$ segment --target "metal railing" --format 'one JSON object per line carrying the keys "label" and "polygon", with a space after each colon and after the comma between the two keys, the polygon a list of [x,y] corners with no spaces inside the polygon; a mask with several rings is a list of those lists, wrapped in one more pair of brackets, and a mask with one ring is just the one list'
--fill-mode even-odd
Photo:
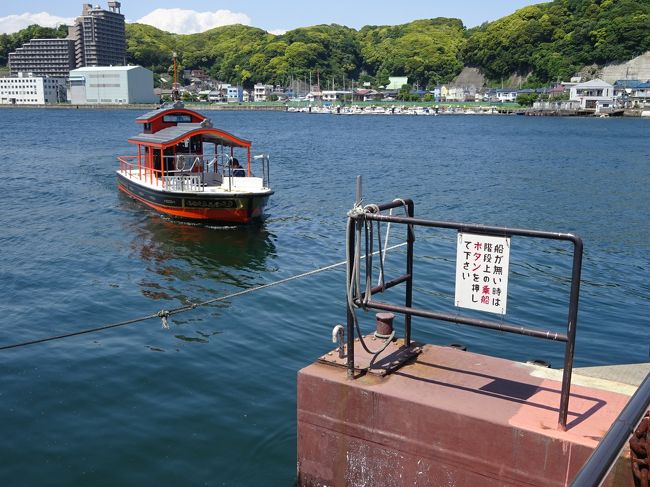
{"label": "metal railing", "polygon": [[[206,186],[221,186],[225,182],[229,191],[232,190],[234,173],[238,168],[233,167],[233,157],[224,153],[213,155],[187,154],[180,154],[163,157],[162,169],[153,168],[148,165],[144,156],[118,156],[120,171],[127,177],[132,178],[136,177],[140,180],[162,188],[177,191],[204,191]],[[263,185],[269,188],[270,171],[268,154],[261,154],[253,157],[253,161],[260,161]],[[246,171],[246,167],[241,169]],[[251,172],[251,176],[255,175]]]}
{"label": "metal railing", "polygon": [[176,191],[203,191],[209,179],[208,174],[217,170],[213,168],[217,159],[211,159],[207,156],[187,154],[181,154],[174,156],[164,156],[162,168],[158,169],[150,167],[146,162],[145,157],[131,156],[118,156],[120,172],[131,179],[135,178],[161,188]]}
{"label": "metal railing", "polygon": [[[370,289],[370,296],[353,289],[352,303],[356,306],[398,313],[405,315],[405,345],[409,347],[411,340],[411,317],[415,316],[522,335],[566,343],[559,415],[559,425],[562,430],[566,430],[574,352],[583,246],[582,240],[573,234],[548,232],[513,228],[485,226],[451,222],[435,221],[414,218],[414,202],[408,198],[381,205],[373,205],[375,209],[361,212],[352,212],[348,220],[348,255],[354,255],[356,244],[356,228],[372,221],[407,225],[406,237],[407,249],[405,273]],[[413,274],[414,226],[431,227],[456,230],[460,232],[471,232],[482,235],[504,237],[517,236],[569,241],[574,245],[568,316],[565,334],[496,321],[412,307],[413,295]],[[354,377],[354,347],[355,329],[353,311],[348,305],[347,312],[347,365],[349,377]],[[385,291],[405,282],[405,302],[404,306],[368,299],[373,295]],[[405,206],[408,216],[404,217],[380,214],[383,211]],[[356,270],[351,258],[348,262],[348,275],[352,276]]]}
{"label": "metal railing", "polygon": [[630,438],[641,419],[650,406],[650,373],[645,379],[597,446],[572,482],[572,487],[591,487],[600,485],[613,466],[620,455],[621,451],[625,444]]}
{"label": "metal railing", "polygon": [[263,186],[269,189],[270,185],[270,158],[269,154],[264,154],[256,155],[252,158],[255,160],[261,160]]}

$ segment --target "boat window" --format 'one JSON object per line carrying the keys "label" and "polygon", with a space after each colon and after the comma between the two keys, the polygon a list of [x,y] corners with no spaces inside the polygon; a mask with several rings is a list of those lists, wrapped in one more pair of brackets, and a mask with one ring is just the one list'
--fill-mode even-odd
{"label": "boat window", "polygon": [[200,137],[194,137],[190,139],[190,152],[196,154],[200,153],[201,151],[201,146],[202,146]]}
{"label": "boat window", "polygon": [[151,133],[151,129],[152,125],[151,123],[144,123],[144,132],[147,133]]}
{"label": "boat window", "polygon": [[192,122],[192,118],[190,115],[180,114],[168,114],[163,117],[163,122],[168,123],[190,123]]}

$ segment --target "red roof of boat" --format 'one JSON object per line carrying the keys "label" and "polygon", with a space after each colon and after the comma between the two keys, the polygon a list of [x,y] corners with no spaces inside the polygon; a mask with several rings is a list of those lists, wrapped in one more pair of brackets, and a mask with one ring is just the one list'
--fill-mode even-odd
{"label": "red roof of boat", "polygon": [[145,145],[157,148],[166,148],[177,144],[182,141],[194,136],[201,135],[204,142],[212,142],[231,147],[250,147],[252,142],[240,138],[222,130],[211,127],[211,123],[185,123],[165,128],[154,133],[142,133],[129,139],[130,143]]}
{"label": "red roof of boat", "polygon": [[174,114],[185,115],[189,115],[196,121],[202,120],[206,117],[195,111],[185,108],[182,102],[177,102],[172,105],[164,105],[157,109],[143,114],[136,118],[136,123],[151,123],[167,115]]}

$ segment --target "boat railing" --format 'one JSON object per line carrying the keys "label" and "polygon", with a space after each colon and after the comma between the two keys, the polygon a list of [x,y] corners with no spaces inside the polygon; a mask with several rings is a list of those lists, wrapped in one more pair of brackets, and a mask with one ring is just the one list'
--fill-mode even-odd
{"label": "boat railing", "polygon": [[[197,154],[180,154],[163,157],[163,164],[153,162],[153,166],[147,163],[146,156],[118,156],[120,173],[131,179],[137,179],[162,188],[177,191],[203,191],[207,181],[213,184],[218,179],[209,175],[219,173],[215,164],[215,158]],[[221,184],[219,179],[215,184]]]}
{"label": "boat railing", "polygon": [[269,189],[270,185],[270,158],[269,154],[265,153],[263,154],[255,155],[253,159],[257,161],[261,161],[262,173],[263,186]]}
{"label": "boat railing", "polygon": [[[560,430],[566,430],[575,344],[583,245],[581,238],[573,234],[480,225],[419,219],[414,218],[414,202],[409,199],[400,199],[386,204],[361,207],[360,203],[349,214],[347,237],[348,261],[347,359],[348,376],[355,379],[355,333],[358,327],[355,312],[356,307],[403,314],[405,318],[404,325],[404,342],[406,347],[411,347],[411,320],[413,316],[537,338],[565,343],[564,362],[558,424]],[[414,230],[415,226],[453,230],[466,239],[467,251],[462,254],[472,255],[472,238],[502,242],[498,248],[509,246],[509,241],[512,236],[570,242],[573,247],[566,333],[522,326],[517,324],[434,310],[413,307],[413,294]],[[389,280],[389,276],[384,276],[381,266],[381,284],[372,288],[372,230],[373,222],[404,225],[406,229],[406,272]],[[404,306],[377,300],[374,296],[403,283],[405,284]],[[364,245],[364,234],[366,254],[365,275],[363,277],[358,257]],[[404,207],[406,216],[386,215],[381,212]],[[468,274],[475,283],[479,275]],[[366,291],[362,290],[362,281],[367,283]],[[361,200],[359,183],[357,200]],[[484,244],[476,243],[477,249]],[[461,266],[460,275],[465,276]],[[505,315],[505,308],[499,313]],[[499,275],[502,269],[499,265]]]}
{"label": "boat railing", "polygon": [[237,186],[236,182],[238,178],[236,171],[246,170],[246,176],[254,177],[256,174],[253,169],[261,168],[262,187],[269,187],[270,175],[269,154],[254,155],[253,162],[261,164],[252,168],[250,174],[247,167],[237,168],[233,167],[234,157],[225,153],[217,154],[180,154],[163,156],[162,165],[159,158],[151,163],[148,162],[145,156],[118,156],[120,172],[126,177],[143,181],[155,186],[174,191],[204,191],[206,186],[217,186],[226,185],[229,191]]}
{"label": "boat railing", "polygon": [[[270,158],[268,154],[253,155],[252,162],[259,162],[260,166],[252,165],[250,173],[245,167],[234,167],[234,157],[220,153],[220,157],[217,158],[217,166],[221,173],[223,180],[229,191],[233,189],[233,186],[237,186],[236,181],[241,177],[236,175],[236,171],[246,171],[245,177],[257,177],[261,178],[263,188],[270,188]],[[257,176],[258,173],[254,170],[259,167],[261,170],[261,176]]]}
{"label": "boat railing", "polygon": [[163,157],[164,162],[163,166],[165,169],[162,175],[162,183],[165,188],[171,191],[188,191],[197,192],[204,191],[205,187],[211,179],[208,175],[215,164],[210,165],[210,157],[206,155],[196,154],[178,154]]}

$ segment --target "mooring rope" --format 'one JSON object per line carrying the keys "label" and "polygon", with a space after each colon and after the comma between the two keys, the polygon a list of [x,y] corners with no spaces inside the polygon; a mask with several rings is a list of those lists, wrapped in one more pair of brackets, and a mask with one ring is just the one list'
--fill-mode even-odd
{"label": "mooring rope", "polygon": [[[348,307],[357,336],[362,347],[368,354],[373,355],[373,360],[388,347],[395,335],[395,330],[386,338],[382,346],[378,350],[372,351],[367,345],[361,332],[355,309],[360,307],[366,310],[372,294],[372,257],[378,253],[380,257],[380,276],[378,284],[382,284],[382,292],[385,286],[384,275],[384,262],[387,251],[399,246],[406,245],[406,242],[387,248],[389,227],[386,236],[386,242],[382,249],[381,228],[381,222],[377,221],[377,233],[379,250],[373,251],[374,236],[372,223],[363,217],[367,213],[380,214],[378,205],[373,204],[362,207],[360,203],[355,203],[354,207],[348,212],[348,217],[355,220],[355,247],[351,254],[349,247],[346,247],[346,256],[348,262],[346,280],[346,296]],[[365,278],[366,282],[364,298],[358,306],[354,300],[355,290],[357,296],[361,297],[360,270],[360,259],[366,259]],[[365,232],[365,245],[366,255],[360,256],[362,226]],[[407,215],[408,215],[406,203],[403,199],[396,199],[395,202],[401,202]],[[350,224],[347,228],[346,241],[350,242]]]}
{"label": "mooring rope", "polygon": [[[168,318],[174,315],[179,314],[193,310],[198,307],[206,306],[218,302],[224,301],[299,279],[307,277],[345,265],[349,262],[347,260],[333,264],[269,283],[257,286],[223,296],[196,303],[192,303],[188,305],[168,310],[161,310],[152,314],[132,319],[63,334],[36,339],[18,343],[0,346],[0,351],[10,349],[28,346],[97,332],[138,323],[157,318],[161,319],[163,328],[169,329]],[[404,241],[389,248],[393,249],[407,245]],[[366,258],[363,255],[361,259]]]}
{"label": "mooring rope", "polygon": [[[378,205],[368,205],[363,209],[360,204],[356,204],[348,213],[348,217],[355,220],[355,244],[353,252],[346,246],[347,267],[346,284],[346,300],[355,331],[362,347],[367,353],[376,357],[388,347],[396,334],[394,330],[377,350],[371,350],[366,343],[361,332],[356,312],[358,306],[354,301],[354,294],[356,290],[357,296],[361,296],[360,273],[360,260],[367,257],[366,262],[366,292],[361,307],[365,310],[371,294],[372,266],[372,223],[368,224],[368,220],[359,218],[367,212],[379,211]],[[366,256],[360,256],[362,226],[365,231],[365,238]],[[350,225],[347,225],[346,234],[346,241],[350,242]],[[381,242],[380,249],[375,253],[381,253]],[[405,242],[397,245],[405,245]]]}

